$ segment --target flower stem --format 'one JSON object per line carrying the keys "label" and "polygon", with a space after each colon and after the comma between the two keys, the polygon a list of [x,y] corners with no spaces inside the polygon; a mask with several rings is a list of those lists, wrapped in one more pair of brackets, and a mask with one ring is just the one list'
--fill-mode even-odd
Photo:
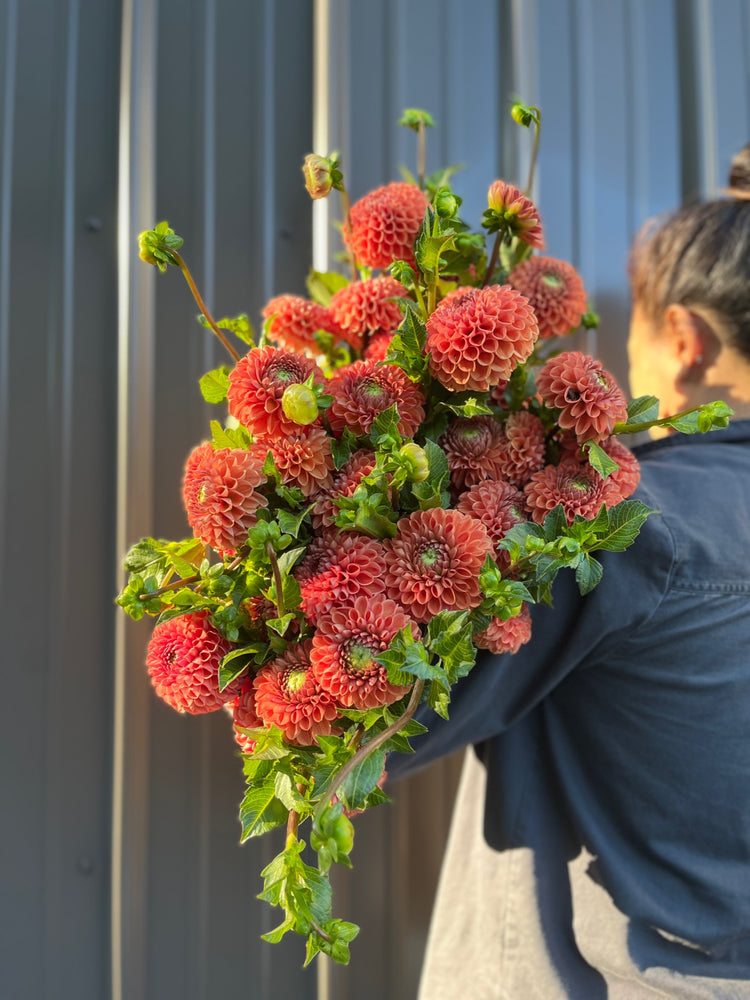
{"label": "flower stem", "polygon": [[418,160],[417,164],[418,172],[418,180],[420,189],[424,190],[425,185],[426,163],[426,130],[424,122],[421,119],[418,126]]}
{"label": "flower stem", "polygon": [[329,943],[333,943],[333,938],[326,932],[313,920],[311,920],[310,925],[315,933],[324,940]]}
{"label": "flower stem", "polygon": [[279,618],[283,618],[285,612],[283,598],[283,592],[280,569],[272,545],[268,543],[266,549],[272,569],[276,593],[276,604]]}
{"label": "flower stem", "polygon": [[536,130],[530,165],[528,178],[526,187],[524,194],[528,197],[532,189],[539,148],[541,121],[540,117],[535,117],[534,122]]}
{"label": "flower stem", "polygon": [[344,212],[344,224],[349,240],[349,256],[352,282],[356,282],[359,277],[356,258],[352,244],[352,229],[349,196],[344,186],[340,185],[338,189],[341,195],[342,204]]}
{"label": "flower stem", "polygon": [[486,270],[483,283],[483,287],[486,287],[489,283],[498,261],[501,243],[503,236],[502,230],[498,230],[495,240],[490,260]]}
{"label": "flower stem", "polygon": [[630,434],[642,432],[658,426],[671,426],[672,422],[702,409],[703,404],[683,410],[673,415],[654,420],[631,424],[624,422],[617,423],[612,430],[612,434]]}
{"label": "flower stem", "polygon": [[313,817],[313,824],[315,824],[349,774],[358,766],[361,761],[385,743],[411,720],[419,705],[425,681],[419,678],[414,685],[408,705],[402,716],[363,746],[359,748],[340,770],[316,807]]}
{"label": "flower stem", "polygon": [[190,577],[180,579],[164,585],[156,590],[149,593],[144,593],[139,595],[139,600],[150,600],[176,588],[178,586],[187,586],[197,582],[201,579],[200,575],[194,575]]}
{"label": "flower stem", "polygon": [[175,250],[170,251],[183,274],[198,306],[210,327],[236,362],[240,360],[240,356],[217,325],[206,305],[195,283],[190,271],[181,255]]}
{"label": "flower stem", "polygon": [[299,824],[299,814],[294,810],[290,810],[288,815],[287,826],[286,849],[288,849],[297,839],[297,835]]}

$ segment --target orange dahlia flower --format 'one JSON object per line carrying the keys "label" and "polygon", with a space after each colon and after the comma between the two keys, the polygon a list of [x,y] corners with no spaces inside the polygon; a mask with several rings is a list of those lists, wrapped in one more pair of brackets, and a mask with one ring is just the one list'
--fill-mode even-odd
{"label": "orange dahlia flower", "polygon": [[372,268],[387,269],[394,260],[403,260],[415,267],[413,245],[423,220],[429,201],[426,195],[415,185],[404,182],[394,182],[372,191],[353,204],[350,211],[351,233],[344,225],[343,234],[345,243],[353,252],[359,263]]}
{"label": "orange dahlia flower", "polygon": [[298,487],[306,497],[312,497],[321,492],[329,489],[332,483],[332,471],[334,467],[330,438],[322,427],[318,425],[301,426],[294,424],[294,430],[281,437],[265,438],[260,446],[266,453],[270,451],[285,486]]}
{"label": "orange dahlia flower", "polygon": [[329,310],[319,304],[299,296],[287,294],[272,298],[262,310],[263,319],[274,317],[267,330],[268,339],[281,348],[290,351],[319,353],[315,340],[315,333],[320,330],[340,336],[340,331]]}
{"label": "orange dahlia flower", "polygon": [[340,510],[334,499],[339,496],[350,497],[363,479],[374,470],[376,462],[376,456],[373,450],[365,449],[359,449],[353,453],[339,471],[334,473],[332,486],[326,495],[318,501],[311,512],[313,528],[317,531],[322,527],[331,527]]}
{"label": "orange dahlia flower", "polygon": [[527,604],[523,604],[520,614],[516,617],[505,620],[498,618],[493,618],[487,628],[474,636],[474,643],[478,648],[488,650],[494,654],[516,653],[521,646],[530,640],[532,627],[530,612]]}
{"label": "orange dahlia flower", "polygon": [[251,349],[236,365],[229,375],[229,387],[227,395],[229,412],[254,435],[264,437],[287,433],[298,429],[300,425],[288,418],[282,407],[282,398],[288,386],[305,382],[312,373],[316,385],[322,387],[326,381],[324,375],[312,359],[301,354],[267,347]]}
{"label": "orange dahlia flower", "polygon": [[338,713],[338,707],[332,696],[320,686],[311,667],[310,656],[312,641],[308,640],[302,643],[289,646],[284,653],[259,671],[254,680],[256,711],[265,724],[279,726],[289,744],[314,745],[317,736],[331,734],[332,724]]}
{"label": "orange dahlia flower", "polygon": [[222,659],[233,647],[210,622],[207,611],[200,611],[179,616],[156,625],[147,648],[146,663],[149,676],[158,696],[178,712],[194,714],[208,713],[219,709],[238,694],[238,685],[233,685],[221,692],[219,688],[218,671]]}
{"label": "orange dahlia flower", "polygon": [[612,375],[594,358],[576,351],[562,353],[548,360],[537,375],[536,386],[547,405],[560,410],[558,421],[561,428],[573,430],[580,443],[590,439],[601,441],[609,436],[616,423],[627,419],[627,406],[625,397]]}
{"label": "orange dahlia flower", "polygon": [[366,338],[382,332],[391,334],[401,325],[402,313],[397,303],[392,299],[408,296],[407,290],[389,274],[349,284],[335,293],[329,304],[330,312],[341,331],[341,337],[357,350],[361,349]]}
{"label": "orange dahlia flower", "polygon": [[303,611],[314,624],[321,615],[328,613],[332,607],[352,605],[358,597],[363,596],[371,598],[383,593],[385,589],[385,557],[382,543],[377,540],[349,532],[328,531],[313,540],[305,556],[295,570],[294,575],[300,585]]}
{"label": "orange dahlia flower", "polygon": [[592,466],[570,462],[564,462],[557,466],[549,465],[533,475],[524,489],[527,503],[532,518],[537,524],[542,524],[547,514],[560,503],[563,507],[568,523],[571,525],[576,515],[589,519],[595,518],[606,499],[605,483]]}
{"label": "orange dahlia flower", "polygon": [[579,327],[583,316],[587,310],[587,297],[581,278],[569,263],[549,257],[537,256],[521,262],[509,273],[508,283],[520,291],[527,297],[535,312],[539,326],[539,334],[542,339],[570,334]]}
{"label": "orange dahlia flower", "polygon": [[517,236],[519,240],[536,249],[543,250],[545,245],[540,216],[533,202],[516,187],[502,180],[496,180],[490,187],[488,193],[488,209],[502,220],[513,235]]}
{"label": "orange dahlia flower", "polygon": [[345,427],[357,436],[367,435],[375,418],[389,407],[396,405],[399,413],[398,431],[404,437],[412,437],[424,419],[424,398],[419,385],[411,381],[402,369],[394,365],[378,364],[372,361],[357,361],[343,369],[338,370],[330,380],[328,390],[333,399],[327,413],[331,429],[336,436],[341,436]]}
{"label": "orange dahlia flower", "polygon": [[495,548],[496,559],[501,569],[507,568],[509,561],[509,553],[497,549],[497,545],[514,525],[527,519],[525,498],[523,493],[509,483],[501,481],[486,480],[473,486],[462,495],[456,507],[460,512],[474,518],[483,524]]}
{"label": "orange dahlia flower", "polygon": [[470,418],[455,418],[437,442],[446,453],[450,471],[452,489],[457,493],[486,479],[502,479],[502,469],[506,459],[506,444],[505,435],[499,422],[489,415]]}

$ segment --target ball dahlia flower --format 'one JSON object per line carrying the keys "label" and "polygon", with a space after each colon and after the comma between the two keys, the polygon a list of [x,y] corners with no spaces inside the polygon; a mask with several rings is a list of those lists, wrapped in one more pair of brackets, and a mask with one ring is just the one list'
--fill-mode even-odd
{"label": "ball dahlia flower", "polygon": [[525,495],[508,482],[492,480],[486,480],[473,486],[462,494],[456,508],[462,513],[474,518],[483,524],[494,547],[496,560],[502,571],[509,565],[509,553],[496,548],[512,526],[527,519]]}
{"label": "ball dahlia flower", "polygon": [[386,552],[386,592],[390,598],[400,603],[416,621],[425,623],[442,610],[466,610],[474,607],[482,600],[478,577],[486,556],[493,551],[493,544],[483,524],[474,518],[455,509],[434,509],[415,512],[398,522],[398,535],[384,543]]}
{"label": "ball dahlia flower", "polygon": [[330,734],[338,712],[338,707],[332,695],[321,687],[311,667],[310,658],[312,639],[305,642],[289,646],[283,654],[262,668],[257,674],[254,682],[256,711],[266,725],[274,725],[280,728],[288,742],[300,745],[313,745],[317,736]]}
{"label": "ball dahlia flower", "polygon": [[531,638],[532,623],[528,605],[523,604],[520,614],[516,617],[505,620],[498,618],[493,618],[487,628],[474,636],[474,643],[478,648],[487,650],[495,654],[514,653]]}
{"label": "ball dahlia flower", "polygon": [[548,360],[537,375],[537,388],[547,405],[560,410],[558,421],[561,428],[573,430],[580,443],[590,439],[601,441],[609,436],[616,423],[627,419],[627,406],[625,397],[612,375],[594,358],[575,351],[560,354]]}
{"label": "ball dahlia flower", "polygon": [[394,298],[405,297],[409,294],[402,285],[388,274],[349,284],[333,295],[329,304],[329,310],[341,332],[341,337],[357,350],[361,350],[366,340],[378,333],[392,334],[400,325],[402,318],[401,310]]}
{"label": "ball dahlia flower", "polygon": [[617,463],[619,468],[610,474],[605,481],[605,502],[608,508],[631,496],[640,482],[640,466],[633,452],[614,436],[601,443],[601,446],[611,459]]}
{"label": "ball dahlia flower", "polygon": [[267,505],[267,499],[256,489],[268,479],[262,469],[267,449],[257,444],[248,449],[214,449],[208,441],[194,448],[186,462],[183,483],[183,498],[189,524],[196,538],[223,554],[231,554],[247,540],[248,529],[256,523],[256,510]]}
{"label": "ball dahlia flower", "polygon": [[325,383],[325,376],[312,359],[301,354],[267,347],[251,349],[236,365],[230,373],[227,396],[229,412],[254,435],[260,437],[271,437],[295,431],[301,426],[287,417],[282,406],[282,398],[289,385],[304,383],[312,373],[316,385],[322,388]]}
{"label": "ball dahlia flower", "polygon": [[329,489],[332,483],[333,462],[330,439],[324,429],[320,425],[301,426],[294,424],[295,431],[285,433],[283,437],[265,438],[261,446],[266,452],[270,451],[283,483],[287,486],[298,487],[306,497],[312,497],[321,492]]}
{"label": "ball dahlia flower", "polygon": [[375,417],[395,404],[399,413],[398,431],[404,437],[412,437],[424,419],[424,397],[419,385],[411,381],[402,369],[394,365],[378,364],[372,361],[357,361],[343,369],[338,370],[329,381],[328,390],[333,399],[327,413],[332,432],[338,437],[346,427],[357,436],[368,435]]}
{"label": "ball dahlia flower", "polygon": [[542,524],[547,514],[560,503],[563,507],[568,523],[571,525],[576,515],[591,519],[595,517],[606,500],[605,482],[591,465],[564,462],[556,466],[550,465],[534,474],[524,489],[526,500],[532,518],[537,524]]}
{"label": "ball dahlia flower", "polygon": [[502,468],[506,458],[506,441],[503,429],[499,422],[489,415],[470,418],[455,418],[437,442],[445,452],[449,465],[452,489],[457,494],[462,490],[488,479],[502,479]]}
{"label": "ball dahlia flower", "polygon": [[521,410],[508,415],[504,425],[504,446],[503,456],[500,462],[500,476],[518,488],[524,486],[534,472],[539,471],[545,465],[545,429],[540,419],[527,411]]}
{"label": "ball dahlia flower", "polygon": [[262,317],[267,320],[274,317],[268,326],[267,335],[270,341],[286,351],[319,353],[315,340],[315,333],[320,330],[340,337],[341,333],[330,311],[321,305],[299,296],[286,294],[271,299],[262,310]]}
{"label": "ball dahlia flower", "polygon": [[429,354],[429,370],[442,385],[453,391],[487,391],[511,374],[518,364],[526,360],[532,352],[538,336],[538,326],[534,311],[521,293],[507,285],[492,285],[481,288],[457,289],[440,303],[428,319],[425,352]]}
{"label": "ball dahlia flower", "polygon": [[385,651],[396,634],[403,628],[410,627],[415,640],[420,637],[418,627],[397,603],[384,597],[369,598],[362,595],[350,607],[335,607],[319,619],[317,631],[312,641],[311,659],[315,676],[320,685],[342,706],[363,710],[393,703],[409,691],[409,686],[399,686],[388,682],[387,669],[373,658]]}
{"label": "ball dahlia flower", "polygon": [[344,241],[359,263],[372,268],[387,269],[394,260],[403,260],[415,267],[413,245],[430,202],[424,192],[415,185],[404,182],[394,182],[379,188],[367,194],[352,205],[350,212],[351,231],[344,225],[343,232]]}
{"label": "ball dahlia flower", "polygon": [[239,685],[235,684],[221,692],[219,688],[218,672],[221,661],[232,649],[232,644],[222,636],[210,622],[207,612],[201,611],[178,616],[155,626],[147,648],[146,663],[149,676],[158,696],[178,712],[196,714],[214,712],[237,696]]}
{"label": "ball dahlia flower", "polygon": [[364,352],[364,359],[368,361],[377,362],[384,361],[389,349],[393,336],[392,332],[380,332],[371,337]]}
{"label": "ball dahlia flower", "polygon": [[488,209],[506,224],[511,234],[534,249],[543,250],[545,245],[540,216],[533,202],[516,187],[502,180],[496,180],[488,190]]}
{"label": "ball dahlia flower", "polygon": [[333,526],[334,521],[340,510],[335,501],[336,496],[350,497],[364,478],[372,472],[376,463],[376,456],[374,451],[367,449],[359,449],[353,453],[341,469],[334,473],[332,486],[326,495],[319,500],[312,509],[311,515],[313,528],[317,531],[321,528]]}
{"label": "ball dahlia flower", "polygon": [[350,532],[329,531],[313,539],[305,556],[295,570],[294,575],[300,585],[303,611],[310,621],[315,623],[321,615],[326,614],[332,607],[352,605],[359,596],[374,597],[385,591],[385,555],[382,542]]}
{"label": "ball dahlia flower", "polygon": [[572,266],[566,262],[549,257],[537,256],[518,263],[509,274],[508,283],[525,295],[534,309],[539,326],[539,334],[541,338],[567,335],[578,328],[587,309],[587,297],[581,278]]}
{"label": "ball dahlia flower", "polygon": [[245,733],[244,729],[258,729],[263,727],[264,723],[257,713],[255,703],[254,676],[245,676],[242,680],[238,695],[224,706],[232,714],[234,739],[244,753],[252,753],[255,749],[257,741]]}

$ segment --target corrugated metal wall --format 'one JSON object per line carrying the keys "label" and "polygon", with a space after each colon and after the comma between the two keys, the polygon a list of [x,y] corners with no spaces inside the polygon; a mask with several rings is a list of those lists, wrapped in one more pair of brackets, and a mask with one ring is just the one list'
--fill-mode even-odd
{"label": "corrugated metal wall", "polygon": [[233,995],[407,1000],[413,995],[457,764],[455,760],[394,791],[396,805],[359,817],[354,871],[337,877],[337,912],[363,924],[350,969],[302,970],[299,942],[273,948],[257,941],[275,915],[256,900],[260,867],[279,847],[273,839],[239,848],[236,811],[243,784],[225,718],[182,719],[156,702],[141,666],[148,630],[116,617],[112,607],[120,551],[143,533],[177,537],[186,531],[178,486],[184,454],[205,432],[207,416],[196,378],[221,357],[194,319],[196,312],[176,271],[161,277],[137,261],[134,234],[165,216],[186,239],[185,251],[210,305],[223,314],[258,311],[271,294],[304,291],[313,219],[298,168],[316,133],[323,153],[339,147],[353,196],[396,177],[399,164],[414,165],[413,135],[394,126],[404,106],[426,106],[439,122],[430,138],[429,167],[464,162],[456,181],[467,219],[478,221],[491,179],[524,179],[530,146],[505,113],[512,94],[543,107],[544,131],[536,188],[552,253],[578,264],[604,323],[588,343],[622,378],[628,294],[623,271],[630,239],[643,219],[696,193],[722,187],[730,155],[750,137],[750,3],[746,0],[478,0],[463,6],[440,0],[0,0],[0,612],[3,638],[0,742],[3,782],[0,996],[15,999],[213,1000]]}

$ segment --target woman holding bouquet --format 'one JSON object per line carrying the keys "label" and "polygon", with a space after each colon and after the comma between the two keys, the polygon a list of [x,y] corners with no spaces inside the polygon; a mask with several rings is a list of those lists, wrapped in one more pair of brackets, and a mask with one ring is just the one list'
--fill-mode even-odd
{"label": "woman holding bouquet", "polygon": [[475,745],[467,755],[434,914],[420,996],[426,1000],[465,997],[475,1000],[640,1000],[652,997],[750,999],[750,547],[750,146],[733,163],[727,197],[683,209],[647,228],[632,252],[631,275],[634,302],[629,347],[632,393],[655,392],[666,415],[721,397],[736,413],[728,428],[705,435],[669,434],[636,449],[642,478],[637,496],[659,512],[648,518],[634,547],[606,561],[602,584],[582,598],[571,574],[560,573],[553,590],[554,608],[534,606],[532,638],[513,655],[486,656],[452,692],[449,723],[430,712],[428,735],[414,739],[415,755],[393,754],[387,765],[392,780],[464,745]]}

